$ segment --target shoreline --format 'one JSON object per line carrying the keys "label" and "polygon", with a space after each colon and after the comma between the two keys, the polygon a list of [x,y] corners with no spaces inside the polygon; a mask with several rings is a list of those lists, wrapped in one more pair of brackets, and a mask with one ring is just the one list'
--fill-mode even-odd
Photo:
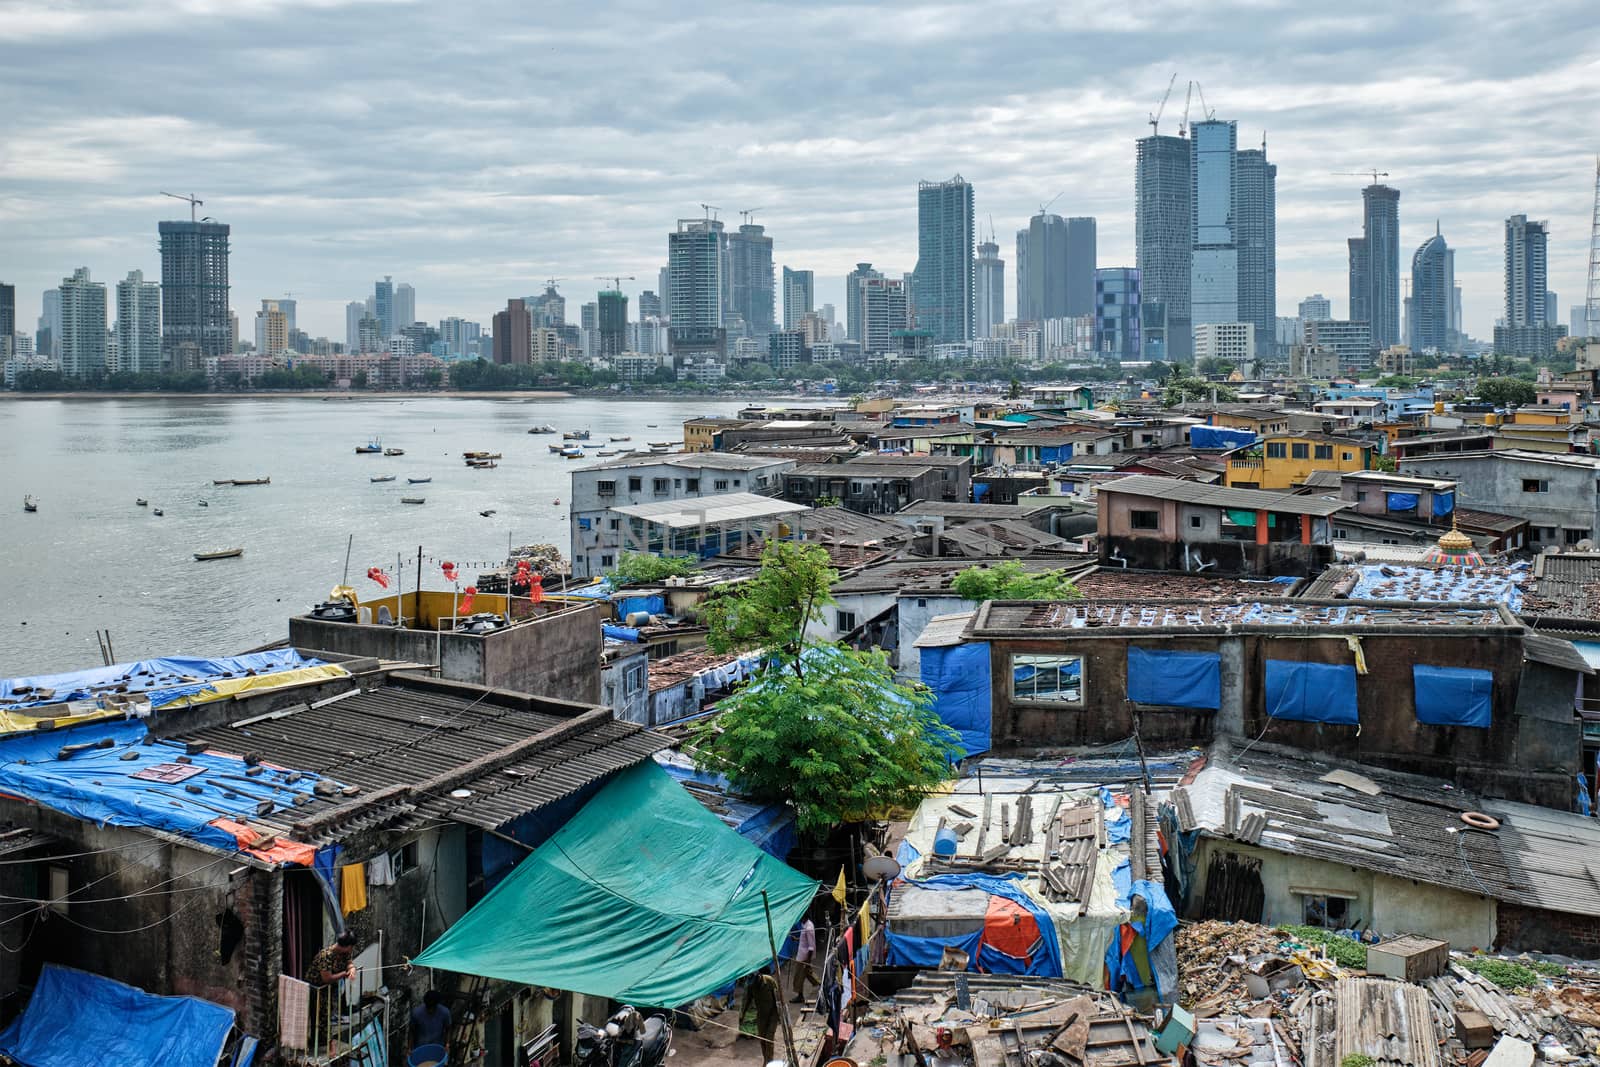
{"label": "shoreline", "polygon": [[568,391],[549,390],[479,391],[364,391],[357,393],[316,390],[294,390],[251,392],[191,392],[86,390],[82,391],[32,392],[0,391],[0,399],[21,401],[31,400],[182,399],[264,400],[279,399],[324,399],[332,402],[341,401],[450,398],[474,399],[543,400],[569,399],[579,395]]}

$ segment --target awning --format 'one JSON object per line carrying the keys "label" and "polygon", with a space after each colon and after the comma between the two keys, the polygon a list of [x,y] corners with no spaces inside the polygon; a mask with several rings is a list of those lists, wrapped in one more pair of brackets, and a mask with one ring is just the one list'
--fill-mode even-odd
{"label": "awning", "polygon": [[414,961],[417,965],[584,993],[641,1006],[677,1007],[764,966],[771,959],[763,892],[770,907],[772,934],[779,943],[811,902],[817,884],[743,839],[707,810],[655,763],[647,762],[618,775],[573,818]]}
{"label": "awning", "polygon": [[141,1064],[165,1067],[215,1067],[234,1023],[233,1012],[218,1005],[188,996],[156,996],[107,978],[53,964],[45,965],[25,1012],[0,1035],[0,1053],[27,1067],[81,1067],[85,1064]]}

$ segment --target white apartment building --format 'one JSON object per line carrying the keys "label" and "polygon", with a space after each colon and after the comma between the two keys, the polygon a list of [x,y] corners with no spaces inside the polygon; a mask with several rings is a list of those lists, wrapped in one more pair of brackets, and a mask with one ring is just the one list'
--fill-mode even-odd
{"label": "white apartment building", "polygon": [[1217,358],[1231,362],[1240,367],[1254,363],[1256,357],[1254,324],[1249,322],[1223,322],[1219,323],[1198,323],[1194,325],[1194,354],[1196,362],[1208,358]]}

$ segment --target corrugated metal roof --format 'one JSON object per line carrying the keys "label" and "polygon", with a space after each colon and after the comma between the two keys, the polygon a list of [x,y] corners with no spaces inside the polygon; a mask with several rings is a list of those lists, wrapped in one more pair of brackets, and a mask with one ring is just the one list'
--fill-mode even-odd
{"label": "corrugated metal roof", "polygon": [[968,624],[976,613],[966,612],[934,616],[925,627],[922,633],[913,643],[917,648],[945,647],[960,644]]}
{"label": "corrugated metal roof", "polygon": [[746,471],[782,465],[783,459],[747,455],[742,453],[722,452],[679,452],[675,453],[637,453],[575,468],[573,473],[638,467],[661,466],[695,469]]}
{"label": "corrugated metal roof", "polygon": [[655,502],[611,508],[616,514],[641,519],[671,528],[681,528],[787,515],[811,510],[805,506],[747,493],[727,493],[702,498]]}
{"label": "corrugated metal roof", "polygon": [[1594,669],[1571,641],[1539,633],[1531,630],[1524,638],[1524,657],[1528,660],[1577,671],[1583,673],[1595,673]]}
{"label": "corrugated metal roof", "polygon": [[1096,486],[1099,492],[1116,492],[1226,508],[1275,511],[1294,514],[1329,516],[1354,505],[1346,502],[1290,493],[1211,486],[1185,480],[1164,478],[1147,475],[1132,475]]}

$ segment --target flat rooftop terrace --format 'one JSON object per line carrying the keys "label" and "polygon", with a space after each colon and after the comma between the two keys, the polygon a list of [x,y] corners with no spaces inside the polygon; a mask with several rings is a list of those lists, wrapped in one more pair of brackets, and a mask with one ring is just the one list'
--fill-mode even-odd
{"label": "flat rooftop terrace", "polygon": [[1349,630],[1482,628],[1521,629],[1515,617],[1500,605],[1477,603],[1411,603],[1388,601],[1323,600],[1257,600],[1232,603],[1213,601],[1181,600],[1153,603],[1147,600],[1090,600],[1067,602],[994,601],[982,605],[970,631],[976,637],[1035,637],[1049,631],[1136,632],[1152,630],[1242,632],[1292,628]]}

